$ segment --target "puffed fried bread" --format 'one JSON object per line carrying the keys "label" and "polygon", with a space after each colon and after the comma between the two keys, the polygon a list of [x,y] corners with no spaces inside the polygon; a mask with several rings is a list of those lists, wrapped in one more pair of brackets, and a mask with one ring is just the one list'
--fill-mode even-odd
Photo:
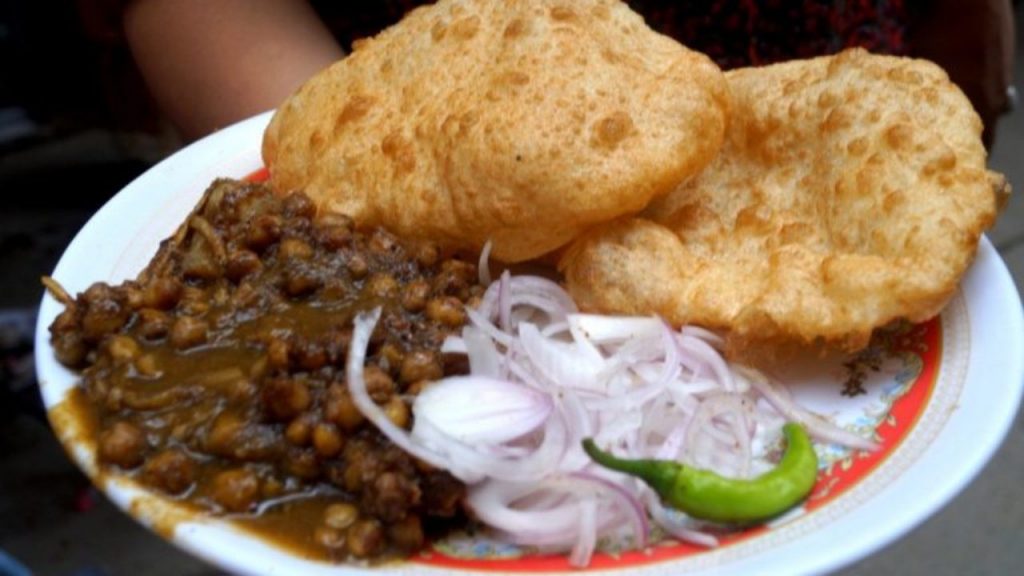
{"label": "puffed fried bread", "polygon": [[986,170],[986,153],[981,140],[982,124],[966,98],[941,69],[928,61],[872,55],[859,48],[833,56],[727,72],[733,104],[724,148],[707,169],[653,204],[639,218],[627,218],[589,233],[571,246],[560,263],[570,291],[584,309],[609,313],[659,314],[675,324],[695,324],[725,331],[733,343],[766,345],[814,343],[853,350],[866,346],[873,330],[896,320],[922,321],[938,314],[952,296],[976,252],[981,233],[991,226],[1009,189],[1003,176]]}
{"label": "puffed fried bread", "polygon": [[564,244],[591,225],[636,212],[710,163],[724,138],[728,101],[724,76],[710,60],[653,31],[622,2],[606,0],[443,0],[409,13],[400,23],[359,44],[353,53],[309,81],[278,109],[263,138],[263,154],[274,187],[281,191],[303,189],[322,209],[350,214],[360,225],[382,225],[403,236],[434,239],[447,247],[478,250],[491,239],[495,258],[511,262],[535,258]]}

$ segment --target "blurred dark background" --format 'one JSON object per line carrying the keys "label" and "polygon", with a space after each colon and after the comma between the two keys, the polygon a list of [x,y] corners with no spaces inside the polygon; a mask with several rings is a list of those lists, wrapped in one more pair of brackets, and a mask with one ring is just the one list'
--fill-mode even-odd
{"label": "blurred dark background", "polygon": [[[11,553],[36,574],[95,576],[122,574],[199,574],[214,571],[176,551],[135,524],[103,500],[64,455],[46,424],[35,384],[31,341],[38,304],[43,292],[38,277],[52,270],[66,246],[91,215],[124,185],[181,145],[173,130],[157,113],[135,68],[110,3],[86,1],[43,1],[0,0],[0,279],[0,464],[0,554]],[[166,558],[172,559],[164,573],[146,568]],[[0,556],[0,576],[16,571]]]}
{"label": "blurred dark background", "polygon": [[[117,190],[179,145],[171,127],[161,119],[151,101],[122,38],[119,22],[104,20],[117,11],[101,9],[102,2],[34,2],[3,0],[0,4],[0,194],[3,201],[0,243],[0,265],[4,270],[30,268],[39,273],[48,270],[78,227]],[[31,306],[39,297],[39,282],[21,278],[0,290],[0,308]]]}
{"label": "blurred dark background", "polygon": [[0,415],[32,412],[38,407],[24,327],[31,324],[41,292],[38,277],[52,269],[63,250],[90,215],[125,184],[179,145],[172,129],[157,115],[120,33],[120,23],[108,17],[117,13],[102,2],[34,2],[2,0],[0,6],[0,207],[0,268],[6,281],[0,292],[0,349],[4,354],[0,369],[5,385],[0,385]]}
{"label": "blurred dark background", "polygon": [[[174,558],[165,574],[212,572],[137,526],[103,500],[64,455],[45,422],[35,385],[31,343],[37,306],[42,294],[39,276],[52,270],[66,246],[91,215],[122,187],[180,145],[176,135],[154,108],[122,38],[120,22],[109,16],[118,13],[103,2],[77,1],[38,2],[4,0],[0,2],[0,272],[4,281],[0,290],[0,548],[14,555],[37,574],[87,575],[156,573],[144,567],[164,558]],[[135,550],[148,550],[137,556],[139,563],[121,564]],[[0,562],[0,576],[13,569]]]}
{"label": "blurred dark background", "polygon": [[[198,575],[218,572],[181,552],[139,526],[104,500],[65,457],[47,426],[35,385],[31,343],[36,308],[43,293],[38,277],[51,271],[66,246],[89,217],[122,187],[182,144],[173,130],[156,110],[132,61],[113,9],[116,0],[39,2],[0,0],[0,333],[0,548],[38,574],[87,576],[114,575]],[[901,541],[846,570],[843,574],[1016,574],[1024,557],[1024,427],[1019,416],[1008,440],[980,477],[953,503]],[[1020,288],[1024,279],[1024,202],[1017,193],[990,236],[1007,262]],[[992,167],[1005,172],[1018,188],[1024,187],[1024,122],[1019,112],[1003,118],[991,157]],[[1016,76],[1018,87],[1024,75],[1021,41],[1018,37]],[[0,576],[9,570],[0,558]]]}

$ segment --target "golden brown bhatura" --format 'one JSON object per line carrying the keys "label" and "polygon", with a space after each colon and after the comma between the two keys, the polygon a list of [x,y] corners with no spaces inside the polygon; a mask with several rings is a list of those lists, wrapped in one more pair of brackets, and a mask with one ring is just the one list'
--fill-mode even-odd
{"label": "golden brown bhatura", "polygon": [[409,13],[400,23],[357,45],[353,53],[313,78],[279,108],[266,133],[262,153],[278,191],[303,190],[324,210],[350,214],[361,226],[383,225],[402,237],[433,239],[448,248],[478,250],[491,239],[495,258],[512,262],[536,258],[565,244],[588,227],[638,211],[708,165],[719,149],[725,132],[728,98],[723,73],[707,58],[648,28],[642,18],[620,1],[491,0],[444,0]]}
{"label": "golden brown bhatura", "polygon": [[696,324],[726,331],[734,343],[825,343],[853,350],[865,346],[873,330],[895,320],[923,321],[937,314],[952,296],[976,252],[981,233],[992,224],[1009,189],[1001,175],[986,171],[986,153],[980,138],[982,124],[966,98],[940,68],[926,61],[874,55],[853,49],[835,56],[727,72],[733,102],[725,145],[707,169],[652,204],[643,214],[593,231],[575,243],[561,262],[570,291],[584,309],[609,313],[660,314],[674,324]]}

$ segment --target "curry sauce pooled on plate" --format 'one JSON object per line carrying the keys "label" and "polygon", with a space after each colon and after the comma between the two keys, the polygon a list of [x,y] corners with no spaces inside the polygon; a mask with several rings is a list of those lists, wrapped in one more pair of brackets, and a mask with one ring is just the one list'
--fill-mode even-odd
{"label": "curry sauce pooled on plate", "polygon": [[354,317],[359,311],[383,305],[383,316],[373,336],[365,372],[368,391],[393,422],[405,428],[411,423],[409,400],[430,381],[466,369],[440,354],[441,342],[465,323],[464,303],[473,303],[481,293],[474,264],[443,256],[434,244],[400,242],[384,229],[356,230],[347,216],[316,215],[313,203],[299,192],[282,199],[262,184],[217,180],[176,235],[167,241],[138,279],[114,286],[98,282],[73,299],[50,279],[47,284],[67,308],[50,327],[53,346],[61,363],[81,371],[83,390],[96,425],[97,455],[104,469],[125,471],[142,484],[211,512],[246,518],[276,534],[290,533],[319,547],[327,556],[371,558],[414,551],[423,546],[424,530],[460,515],[464,486],[445,471],[429,469],[390,443],[356,410],[345,383],[345,364]]}

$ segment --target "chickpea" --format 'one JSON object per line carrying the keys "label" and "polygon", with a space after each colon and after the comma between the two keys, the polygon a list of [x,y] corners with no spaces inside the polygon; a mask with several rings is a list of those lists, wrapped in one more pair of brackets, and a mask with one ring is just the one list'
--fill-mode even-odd
{"label": "chickpea", "polygon": [[139,332],[142,337],[149,340],[157,340],[165,337],[170,330],[172,323],[170,315],[165,312],[152,308],[144,308],[138,312],[138,320]]}
{"label": "chickpea", "polygon": [[379,367],[374,365],[365,366],[364,376],[367,392],[375,402],[380,403],[384,402],[393,395],[396,389],[395,383],[387,373]]}
{"label": "chickpea", "polygon": [[438,355],[428,350],[415,350],[405,356],[401,365],[400,374],[400,379],[403,384],[408,385],[420,380],[439,380],[443,375],[443,366],[441,360]]}
{"label": "chickpea", "polygon": [[[187,280],[213,281],[219,279],[223,273],[223,254],[218,252],[203,235],[193,235],[189,241],[180,262],[181,272]],[[196,222],[206,222],[200,216],[193,216],[191,220],[194,227]],[[211,224],[207,223],[201,226],[205,230]]]}
{"label": "chickpea", "polygon": [[401,348],[394,343],[388,342],[381,346],[378,351],[378,355],[382,360],[382,365],[392,373],[397,373],[398,369],[403,363],[405,355]]}
{"label": "chickpea", "polygon": [[325,247],[330,250],[337,250],[345,247],[351,244],[352,238],[352,230],[348,227],[333,224],[320,227],[317,234],[318,241]]}
{"label": "chickpea", "polygon": [[82,335],[87,341],[98,342],[106,335],[120,330],[128,319],[129,313],[117,300],[112,297],[88,301],[86,311],[82,318]]}
{"label": "chickpea", "polygon": [[302,447],[308,445],[311,439],[314,424],[309,416],[304,414],[304,415],[294,419],[288,425],[285,430],[285,437],[287,441],[296,446]]}
{"label": "chickpea", "polygon": [[379,522],[373,519],[361,519],[357,521],[348,529],[347,546],[349,553],[358,558],[363,558],[373,556],[380,550],[383,544],[384,537],[383,530]]}
{"label": "chickpea", "polygon": [[358,409],[344,385],[335,383],[327,389],[327,396],[324,406],[324,419],[338,425],[344,430],[352,432],[361,426],[365,418]]}
{"label": "chickpea", "polygon": [[330,423],[322,422],[315,425],[312,431],[312,440],[314,448],[318,456],[322,458],[330,458],[336,456],[342,449],[344,445],[344,439],[336,426]]}
{"label": "chickpea", "polygon": [[154,354],[148,353],[140,356],[135,359],[134,364],[135,369],[141,376],[150,378],[159,376],[161,373],[157,360]]}
{"label": "chickpea", "polygon": [[353,289],[349,281],[342,276],[330,275],[325,278],[318,295],[321,302],[330,302],[335,301],[348,300]]}
{"label": "chickpea", "polygon": [[72,331],[80,328],[79,321],[77,313],[79,309],[78,303],[72,300],[56,318],[51,326],[51,330],[63,332],[68,331]]}
{"label": "chickpea", "polygon": [[265,214],[257,217],[247,231],[245,239],[245,243],[249,248],[258,252],[266,248],[275,242],[280,238],[282,227],[282,220],[280,216],[271,214]]}
{"label": "chickpea", "polygon": [[307,260],[313,256],[314,252],[312,247],[306,241],[296,238],[286,238],[281,241],[278,254],[281,259],[292,259]]}
{"label": "chickpea", "polygon": [[328,356],[324,347],[315,342],[305,342],[293,349],[295,363],[303,370],[311,372],[315,371],[327,364]]}
{"label": "chickpea", "polygon": [[253,284],[242,279],[239,285],[230,298],[232,307],[236,309],[250,308],[258,305],[262,297],[261,292]]}
{"label": "chickpea", "polygon": [[421,549],[424,541],[424,535],[421,521],[419,516],[411,514],[387,527],[387,531],[390,542],[403,550],[414,551]]}
{"label": "chickpea", "polygon": [[381,345],[386,341],[388,332],[397,333],[408,333],[412,331],[413,327],[412,321],[404,314],[393,308],[383,310],[381,321],[381,326],[387,329],[375,330],[371,336],[371,344]]}
{"label": "chickpea", "polygon": [[100,282],[93,282],[86,290],[83,296],[87,304],[92,304],[104,300],[116,299],[116,292],[115,288],[107,284]]}
{"label": "chickpea", "polygon": [[443,294],[458,297],[460,301],[465,301],[470,295],[470,287],[475,280],[475,267],[471,264],[458,260],[446,260],[441,267],[441,272],[433,279],[433,291],[437,294]]}
{"label": "chickpea", "polygon": [[360,279],[366,276],[369,270],[369,266],[365,258],[359,254],[353,254],[349,259],[347,263],[347,268],[354,279]]}
{"label": "chickpea", "polygon": [[249,511],[255,505],[260,493],[260,480],[254,472],[244,468],[237,468],[220,472],[214,476],[210,485],[211,495],[214,501],[228,511],[237,513]]}
{"label": "chickpea", "polygon": [[142,463],[147,446],[146,440],[143,431],[135,424],[125,421],[118,421],[109,428],[103,431],[99,440],[99,456],[102,461],[114,464],[124,469],[133,469]]}
{"label": "chickpea", "polygon": [[215,418],[205,438],[205,450],[214,454],[227,455],[232,453],[235,447],[236,440],[241,434],[245,426],[245,421],[240,415],[232,411],[223,411]]}
{"label": "chickpea", "polygon": [[293,192],[284,199],[283,211],[285,215],[291,217],[312,218],[316,213],[316,207],[312,201],[307,195],[300,192]]}
{"label": "chickpea", "polygon": [[141,351],[139,344],[131,337],[126,335],[115,335],[107,342],[107,351],[111,358],[115,364],[123,364],[131,361],[137,357]]}
{"label": "chickpea", "polygon": [[203,290],[195,287],[187,286],[183,288],[182,295],[178,303],[178,312],[185,315],[198,316],[204,314],[208,311],[210,307],[207,295]]}
{"label": "chickpea", "polygon": [[404,309],[410,312],[421,312],[426,306],[431,290],[430,284],[426,280],[418,279],[406,285],[403,289],[401,297],[401,303]]}
{"label": "chickpea", "polygon": [[263,483],[261,493],[263,499],[272,499],[281,496],[285,491],[285,485],[278,479],[274,477],[269,477]]}
{"label": "chickpea", "polygon": [[123,292],[124,302],[127,307],[132,310],[137,310],[143,306],[144,295],[142,290],[136,282],[128,281],[123,287]]}
{"label": "chickpea", "polygon": [[262,268],[262,264],[257,254],[249,250],[243,249],[231,253],[228,258],[226,269],[226,275],[228,279],[236,283],[246,276],[255,272]]}
{"label": "chickpea", "polygon": [[320,545],[328,549],[333,550],[344,548],[346,544],[346,539],[345,532],[328,526],[318,526],[314,531],[314,540]]}
{"label": "chickpea", "polygon": [[448,516],[456,513],[460,507],[465,495],[464,486],[450,474],[433,471],[424,462],[416,460],[416,466],[423,474],[421,481],[424,508],[439,516]]}
{"label": "chickpea", "polygon": [[75,331],[53,333],[53,344],[56,356],[59,361],[66,366],[74,368],[80,367],[85,361],[88,354],[89,350],[79,332]]}
{"label": "chickpea", "polygon": [[196,464],[189,456],[179,449],[168,449],[158,453],[147,460],[142,469],[142,478],[146,483],[172,495],[181,494],[190,488],[195,480],[196,470]]}
{"label": "chickpea", "polygon": [[393,298],[398,292],[398,282],[392,275],[384,273],[375,273],[369,277],[366,283],[365,291],[374,296],[382,298]]}
{"label": "chickpea", "polygon": [[415,256],[418,263],[425,268],[430,268],[437,264],[440,257],[440,250],[437,245],[429,242],[425,242],[418,245],[415,250]]}
{"label": "chickpea", "polygon": [[369,250],[380,255],[397,252],[400,248],[397,238],[393,234],[382,228],[375,228],[369,240]]}
{"label": "chickpea", "polygon": [[450,327],[457,327],[465,324],[467,317],[462,302],[457,298],[450,296],[445,297],[434,298],[429,301],[426,306],[426,315],[431,320]]}
{"label": "chickpea", "polygon": [[231,297],[229,290],[225,285],[221,284],[221,285],[216,286],[208,298],[208,301],[216,306],[223,306],[228,303]]}
{"label": "chickpea", "polygon": [[280,338],[274,338],[267,346],[267,360],[270,367],[276,369],[287,369],[289,365],[289,345],[287,341]]}
{"label": "chickpea", "polygon": [[475,278],[477,274],[476,267],[473,263],[458,259],[450,259],[442,263],[441,269],[443,272],[452,273],[456,276],[466,279],[471,279]]}
{"label": "chickpea", "polygon": [[309,295],[317,290],[322,285],[322,281],[310,270],[305,268],[292,268],[285,272],[284,290],[287,295],[293,298],[297,298]]}
{"label": "chickpea", "polygon": [[410,412],[408,407],[399,395],[394,395],[388,401],[383,408],[385,414],[390,421],[400,428],[404,428],[409,425]]}
{"label": "chickpea", "polygon": [[301,380],[282,378],[278,378],[268,381],[264,386],[262,392],[262,402],[264,410],[271,419],[278,421],[290,420],[303,412],[310,406],[312,399],[308,386]]}
{"label": "chickpea", "polygon": [[182,350],[197,346],[206,342],[208,337],[208,323],[202,320],[194,318],[190,316],[180,316],[174,323],[171,329],[169,339],[171,344],[177,349]]}
{"label": "chickpea", "polygon": [[358,511],[356,507],[351,504],[342,502],[343,503],[334,503],[327,506],[324,511],[324,523],[328,526],[335,529],[343,530],[351,526],[358,518]]}
{"label": "chickpea", "polygon": [[182,286],[179,280],[173,278],[159,277],[144,286],[142,296],[142,303],[144,307],[162,310],[168,310],[174,307],[178,302],[182,294]]}
{"label": "chickpea", "polygon": [[343,487],[350,492],[355,492],[361,490],[364,484],[362,472],[359,466],[349,465],[344,469],[343,478]]}
{"label": "chickpea", "polygon": [[231,401],[238,403],[244,402],[256,395],[258,388],[255,382],[249,378],[243,376],[233,380],[226,384],[224,389],[225,397]]}
{"label": "chickpea", "polygon": [[290,475],[304,480],[314,480],[319,477],[321,470],[315,454],[311,450],[290,449],[283,463],[285,472]]}
{"label": "chickpea", "polygon": [[423,380],[419,380],[408,385],[405,390],[405,393],[411,396],[416,396],[420,394],[425,389],[435,381]]}

